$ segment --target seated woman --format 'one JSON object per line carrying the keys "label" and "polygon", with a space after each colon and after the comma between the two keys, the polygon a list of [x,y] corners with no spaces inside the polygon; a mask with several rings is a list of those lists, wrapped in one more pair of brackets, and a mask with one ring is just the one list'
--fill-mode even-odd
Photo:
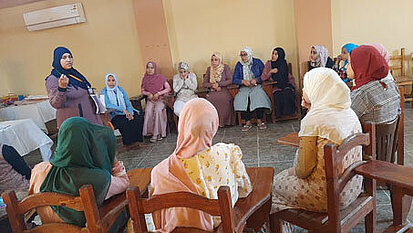
{"label": "seated woman", "polygon": [[[339,75],[346,84],[350,87],[352,86],[351,80],[347,77],[346,68],[347,70],[348,61],[350,54],[354,48],[356,48],[359,46],[352,43],[348,43],[344,45],[341,50],[341,54],[337,56],[337,58],[333,67],[333,68]],[[340,68],[340,62],[342,61],[344,62],[342,66]]]}
{"label": "seated woman", "polygon": [[17,151],[11,146],[0,143],[0,194],[5,191],[10,190],[19,190],[17,189],[27,190],[29,187],[29,182],[31,175],[31,170]]}
{"label": "seated woman", "polygon": [[400,106],[400,93],[397,85],[390,73],[388,64],[378,50],[371,46],[362,45],[352,51],[350,58],[350,65],[347,69],[348,76],[355,79],[355,85],[352,89],[351,94],[351,98],[352,102],[351,106],[359,118],[361,122],[385,123],[394,120],[401,111]]}
{"label": "seated woman", "polygon": [[106,88],[102,89],[101,94],[105,96],[105,100],[106,108],[113,111],[110,112],[111,118],[111,122],[115,128],[119,130],[122,136],[122,140],[124,145],[131,145],[137,142],[142,142],[143,138],[142,133],[143,121],[142,117],[138,115],[138,111],[132,107],[127,94],[123,88],[118,85],[118,80],[115,74],[107,74],[105,80]]}
{"label": "seated woman", "polygon": [[253,57],[253,53],[251,49],[246,47],[242,49],[240,53],[241,59],[235,66],[233,77],[233,83],[240,85],[239,91],[234,100],[234,109],[241,112],[241,118],[247,122],[243,127],[241,131],[248,131],[252,126],[251,121],[253,112],[255,112],[259,129],[266,129],[266,125],[262,121],[265,109],[271,111],[271,102],[261,85],[261,77],[264,67],[264,65],[261,60]]}
{"label": "seated woman", "polygon": [[[217,112],[213,105],[204,99],[197,98],[191,100],[186,103],[181,112],[180,120],[178,124],[178,132],[177,145],[174,153],[153,168],[151,176],[151,186],[153,190],[153,195],[183,191],[197,194],[212,199],[218,199],[217,192],[220,186],[226,185],[230,188],[233,206],[239,197],[245,197],[252,191],[252,187],[249,178],[242,161],[242,153],[239,147],[233,144],[220,143],[212,145],[213,138],[217,131],[219,122]],[[183,208],[169,208],[152,213],[156,229],[166,232],[171,232],[178,226],[193,227],[212,232],[215,222],[215,226],[219,223],[218,219],[214,219],[208,214],[198,210]]]}
{"label": "seated woman", "polygon": [[[390,61],[390,55],[386,48],[380,43],[368,43],[370,44],[365,44],[373,47],[374,47],[382,56],[385,60],[389,67],[391,66]],[[390,73],[390,70],[389,71]]]}
{"label": "seated woman", "polygon": [[146,66],[146,71],[142,81],[141,88],[141,93],[147,96],[147,101],[145,109],[144,123],[142,132],[143,136],[152,136],[150,140],[153,143],[157,141],[161,141],[166,136],[166,132],[167,118],[165,104],[163,100],[163,96],[168,94],[171,90],[171,88],[167,81],[165,77],[157,73],[157,67],[156,63],[152,62],[148,62]]}
{"label": "seated woman", "polygon": [[272,59],[267,61],[265,65],[263,73],[261,77],[263,81],[270,79],[277,82],[274,86],[274,107],[276,118],[279,118],[284,115],[293,115],[296,111],[295,88],[290,82],[289,79],[289,69],[287,63],[285,59],[285,53],[284,49],[278,47],[273,50],[272,55]]}
{"label": "seated woman", "polygon": [[[76,196],[79,196],[79,187],[90,183],[93,187],[98,207],[102,205],[103,201],[114,195],[124,192],[129,185],[129,180],[122,162],[116,160],[115,156],[116,150],[116,139],[111,128],[92,124],[86,119],[78,117],[73,117],[65,121],[61,126],[58,135],[58,143],[54,154],[51,158],[49,162],[43,162],[38,164],[33,168],[30,183],[29,195],[34,193],[45,192],[54,192]],[[85,226],[86,220],[83,212],[79,212],[72,209],[60,206],[49,206],[36,209],[43,223],[64,222],[81,226]],[[120,227],[119,223],[114,225],[111,232],[117,232],[115,229]]]}
{"label": "seated woman", "polygon": [[[340,145],[344,139],[351,135],[362,131],[360,123],[357,116],[351,108],[350,90],[334,70],[325,68],[316,68],[306,73],[304,77],[303,99],[302,105],[310,109],[302,121],[299,134],[300,142],[296,166],[285,170],[275,176],[274,179],[272,213],[291,208],[295,208],[318,212],[327,212],[327,201],[326,184],[324,164],[324,152],[323,147],[328,143],[332,143]],[[344,208],[354,201],[358,197],[362,190],[362,176],[355,176],[347,184],[340,196],[340,207]],[[340,175],[341,173],[352,164],[362,159],[362,147],[357,147],[348,153],[343,160],[342,166],[338,171]]]}
{"label": "seated woman", "polygon": [[198,86],[197,82],[197,78],[195,74],[189,71],[189,67],[187,63],[181,61],[178,65],[178,70],[179,74],[176,74],[173,78],[173,89],[177,96],[175,100],[173,108],[174,108],[174,112],[178,117],[182,108],[186,102],[194,98],[199,97],[194,93]]}
{"label": "seated woman", "polygon": [[211,65],[207,69],[204,77],[203,84],[204,88],[209,88],[210,90],[206,98],[207,100],[211,102],[218,111],[219,121],[219,126],[223,127],[226,125],[234,125],[235,123],[233,102],[233,98],[227,88],[228,85],[232,84],[232,73],[228,65],[224,64],[222,54],[218,52],[214,52],[211,57]]}
{"label": "seated woman", "polygon": [[333,68],[334,63],[332,59],[329,56],[329,51],[324,46],[318,45],[316,45],[311,48],[311,53],[309,58],[308,67],[308,71],[309,71],[314,68],[321,67]]}

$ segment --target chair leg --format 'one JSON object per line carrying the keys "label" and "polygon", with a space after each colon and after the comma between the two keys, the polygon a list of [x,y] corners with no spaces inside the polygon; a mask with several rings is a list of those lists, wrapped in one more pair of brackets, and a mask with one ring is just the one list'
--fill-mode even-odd
{"label": "chair leg", "polygon": [[367,216],[366,214],[365,221],[365,232],[368,233],[375,233],[377,229],[376,228],[376,212],[375,207]]}
{"label": "chair leg", "polygon": [[282,233],[282,223],[280,219],[275,215],[277,214],[271,214],[270,217],[270,231],[273,233]]}
{"label": "chair leg", "polygon": [[238,124],[241,126],[242,125],[241,120],[241,113],[239,112],[237,112],[238,120]]}

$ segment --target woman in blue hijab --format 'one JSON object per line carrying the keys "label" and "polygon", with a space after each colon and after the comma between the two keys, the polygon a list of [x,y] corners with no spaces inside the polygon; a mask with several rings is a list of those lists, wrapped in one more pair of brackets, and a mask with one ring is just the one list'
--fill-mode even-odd
{"label": "woman in blue hijab", "polygon": [[133,108],[126,92],[123,88],[118,85],[119,84],[118,79],[115,74],[111,73],[106,75],[105,81],[106,87],[101,91],[101,95],[105,95],[105,101],[106,107],[111,113],[111,122],[115,128],[119,130],[122,136],[122,140],[124,145],[129,146],[134,146],[134,143],[138,142],[143,142],[142,130],[143,126],[143,117],[139,115],[139,111]]}
{"label": "woman in blue hijab", "polygon": [[73,67],[73,57],[71,52],[67,48],[61,47],[57,47],[54,51],[52,66],[53,68],[50,75],[46,79],[46,88],[50,103],[56,110],[57,127],[60,128],[60,125],[67,119],[73,117],[82,117],[88,119],[91,123],[103,125],[99,115],[97,115],[89,95],[89,89],[91,85],[83,75]]}
{"label": "woman in blue hijab", "polygon": [[[359,46],[353,43],[348,43],[344,45],[341,50],[341,54],[337,56],[334,67],[333,68],[339,75],[342,79],[349,87],[352,85],[350,81],[351,80],[347,78],[346,68],[348,64],[348,60],[352,50],[358,47]],[[340,61],[344,61],[344,63],[342,67],[340,67]]]}

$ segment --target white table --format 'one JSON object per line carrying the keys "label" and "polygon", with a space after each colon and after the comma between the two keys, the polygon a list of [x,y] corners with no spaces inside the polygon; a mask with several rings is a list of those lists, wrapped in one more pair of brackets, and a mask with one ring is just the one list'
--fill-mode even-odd
{"label": "white table", "polygon": [[3,108],[0,108],[0,119],[7,121],[25,119],[32,119],[35,124],[42,130],[47,133],[48,133],[45,123],[51,120],[56,119],[56,111],[50,104],[48,100],[44,100],[46,101],[41,101],[35,102],[31,104],[26,104],[15,106],[11,106]]}
{"label": "white table", "polygon": [[22,156],[26,155],[32,151],[40,149],[41,154],[43,161],[48,161],[51,155],[51,146],[53,145],[53,141],[30,119],[23,119],[25,120],[6,121],[0,122],[0,142],[7,145],[13,146],[19,153]]}

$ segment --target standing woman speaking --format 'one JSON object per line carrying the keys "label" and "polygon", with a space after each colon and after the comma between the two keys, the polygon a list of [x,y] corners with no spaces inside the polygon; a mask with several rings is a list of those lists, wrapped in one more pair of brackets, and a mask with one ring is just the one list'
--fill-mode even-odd
{"label": "standing woman speaking", "polygon": [[102,125],[102,122],[99,115],[95,114],[94,107],[88,91],[91,87],[91,85],[83,75],[75,69],[73,67],[73,57],[71,52],[65,47],[57,47],[54,51],[53,68],[50,75],[46,79],[46,87],[50,103],[56,110],[57,127],[60,128],[60,126],[67,118],[79,116],[86,118],[92,123]]}

